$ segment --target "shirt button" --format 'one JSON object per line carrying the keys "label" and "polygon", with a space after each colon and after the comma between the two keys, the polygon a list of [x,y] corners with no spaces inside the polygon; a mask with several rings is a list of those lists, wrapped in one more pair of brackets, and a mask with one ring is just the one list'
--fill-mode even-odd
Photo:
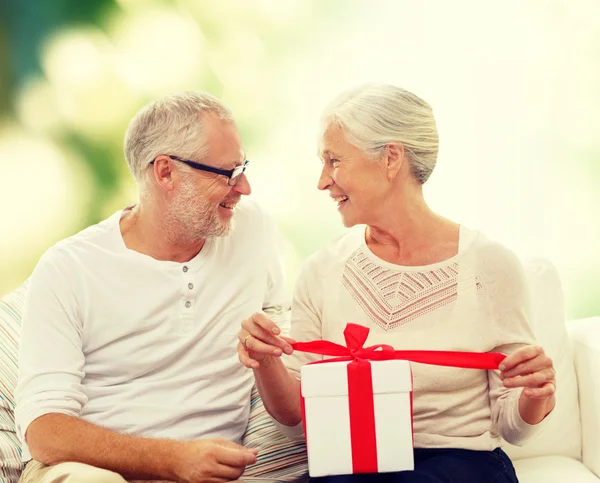
{"label": "shirt button", "polygon": [[189,283],[188,286],[188,287],[191,291],[194,287],[193,283]]}
{"label": "shirt button", "polygon": [[188,267],[186,266],[185,265],[182,269],[184,273],[188,271]]}
{"label": "shirt button", "polygon": [[186,301],[185,306],[186,308],[190,308],[191,307],[191,303],[190,301]]}

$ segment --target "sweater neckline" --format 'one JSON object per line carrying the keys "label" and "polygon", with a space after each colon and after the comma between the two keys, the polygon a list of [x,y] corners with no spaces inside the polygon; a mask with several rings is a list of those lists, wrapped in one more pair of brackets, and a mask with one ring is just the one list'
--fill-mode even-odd
{"label": "sweater neckline", "polygon": [[461,224],[459,227],[459,246],[457,254],[444,260],[432,264],[422,265],[402,265],[389,262],[375,255],[368,246],[366,242],[366,226],[361,226],[356,229],[354,234],[358,239],[360,244],[360,248],[369,259],[380,266],[396,271],[427,272],[449,266],[459,261],[465,254],[469,252],[479,234],[477,230],[472,230]]}

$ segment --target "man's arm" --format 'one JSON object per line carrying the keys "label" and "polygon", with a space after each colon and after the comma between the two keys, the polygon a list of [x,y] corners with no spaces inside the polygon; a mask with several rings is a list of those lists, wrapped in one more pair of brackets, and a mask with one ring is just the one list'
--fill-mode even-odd
{"label": "man's arm", "polygon": [[172,481],[204,481],[208,478],[236,479],[243,473],[245,466],[256,462],[256,452],[225,440],[201,440],[182,442],[172,440],[141,438],[114,432],[72,416],[54,413],[43,415],[32,422],[27,430],[26,439],[33,457],[40,462],[51,465],[69,461],[79,462],[114,471],[127,478],[144,479],[162,479]]}
{"label": "man's arm", "polygon": [[176,480],[174,470],[178,453],[182,444],[171,440],[146,439],[117,433],[85,421],[79,418],[56,413],[40,416],[29,425],[26,435],[26,441],[34,459],[48,465],[53,465],[70,461],[79,462],[115,471],[126,477],[147,478],[161,478],[169,480]]}

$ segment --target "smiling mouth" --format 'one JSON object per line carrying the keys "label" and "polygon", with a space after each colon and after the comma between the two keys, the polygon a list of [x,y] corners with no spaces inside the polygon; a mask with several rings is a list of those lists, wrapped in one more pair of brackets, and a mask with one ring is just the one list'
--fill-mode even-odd
{"label": "smiling mouth", "polygon": [[230,202],[222,202],[224,203],[220,203],[219,206],[227,209],[232,210],[234,209],[237,203],[238,202],[234,202],[228,203]]}
{"label": "smiling mouth", "polygon": [[347,196],[338,196],[332,198],[334,202],[336,202],[338,206],[338,208],[345,202],[349,199],[348,198]]}

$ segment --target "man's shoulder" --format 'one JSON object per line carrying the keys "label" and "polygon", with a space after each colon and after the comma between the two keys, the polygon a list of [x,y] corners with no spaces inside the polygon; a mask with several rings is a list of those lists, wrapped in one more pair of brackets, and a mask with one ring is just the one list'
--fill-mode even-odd
{"label": "man's shoulder", "polygon": [[51,263],[56,265],[60,265],[71,262],[78,259],[96,256],[109,248],[113,241],[112,236],[115,225],[115,217],[119,217],[117,212],[108,218],[100,222],[85,228],[73,235],[59,241],[49,248],[43,255],[40,260],[40,264]]}

